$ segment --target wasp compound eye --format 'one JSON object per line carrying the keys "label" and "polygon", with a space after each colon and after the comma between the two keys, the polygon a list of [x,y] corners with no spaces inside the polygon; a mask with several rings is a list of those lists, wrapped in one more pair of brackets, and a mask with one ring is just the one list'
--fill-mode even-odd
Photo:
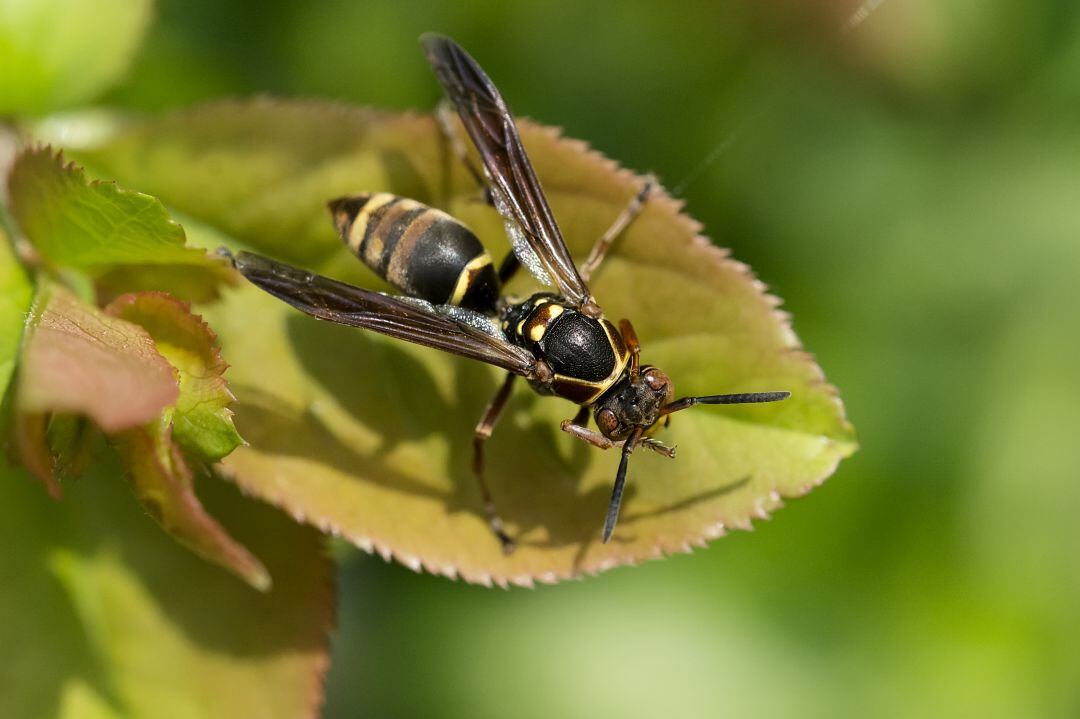
{"label": "wasp compound eye", "polygon": [[614,412],[609,409],[603,409],[597,414],[596,419],[597,424],[601,431],[606,436],[612,436],[617,430],[619,425],[618,420]]}
{"label": "wasp compound eye", "polygon": [[670,382],[666,374],[657,369],[651,368],[644,374],[643,378],[646,385],[652,390],[657,391],[664,389]]}

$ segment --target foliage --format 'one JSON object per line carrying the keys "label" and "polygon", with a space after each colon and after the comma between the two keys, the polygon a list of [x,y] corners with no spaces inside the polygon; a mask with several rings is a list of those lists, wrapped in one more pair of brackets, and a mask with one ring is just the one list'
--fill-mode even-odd
{"label": "foliage", "polygon": [[152,9],[151,0],[3,0],[0,4],[0,78],[0,115],[22,113],[41,113],[60,109],[89,100],[111,84],[126,70],[149,22]]}
{"label": "foliage", "polygon": [[[710,243],[676,200],[659,191],[619,242],[592,286],[611,317],[632,317],[648,360],[668,370],[682,395],[788,389],[793,398],[778,405],[698,409],[678,416],[665,436],[682,446],[675,461],[642,452],[634,459],[622,523],[610,545],[597,540],[617,457],[587,448],[557,431],[571,406],[519,391],[489,448],[494,494],[520,549],[504,557],[485,525],[469,467],[470,431],[499,378],[492,369],[343,328],[318,324],[240,281],[214,247],[250,248],[366,286],[382,287],[336,240],[323,208],[326,199],[355,191],[389,191],[440,207],[469,223],[496,254],[508,251],[500,222],[466,172],[450,156],[431,118],[302,101],[229,101],[143,118],[105,111],[30,119],[89,101],[120,78],[149,20],[150,2],[94,4],[71,0],[35,3],[0,2],[0,96],[0,112],[13,117],[0,146],[17,148],[6,181],[0,250],[0,392],[4,397],[3,432],[17,465],[0,474],[0,526],[14,552],[0,562],[7,589],[0,592],[0,644],[22,647],[41,634],[49,637],[0,667],[0,713],[22,716],[313,716],[321,706],[333,604],[324,533],[413,567],[490,586],[552,582],[686,550],[757,520],[824,481],[856,446],[842,404],[772,298],[747,268]],[[643,179],[550,128],[523,121],[523,136],[574,255],[581,258],[638,189]],[[121,476],[159,532],[118,489]],[[510,288],[519,295],[535,288],[524,276]]]}
{"label": "foliage", "polygon": [[[213,332],[181,301],[163,292],[125,293],[101,309],[94,304],[94,278],[108,277],[115,266],[138,267],[161,258],[177,267],[173,286],[182,286],[192,272],[208,269],[207,277],[229,279],[219,261],[184,245],[183,232],[154,199],[109,185],[87,182],[80,169],[64,163],[47,147],[21,152],[10,174],[10,212],[25,232],[21,253],[34,271],[36,295],[8,242],[2,246],[4,380],[17,368],[5,405],[12,453],[44,483],[58,504],[42,504],[22,471],[3,472],[4,533],[14,548],[2,565],[10,591],[0,596],[4,646],[29,647],[0,671],[3,713],[18,716],[155,716],[167,706],[169,715],[200,717],[275,712],[290,716],[313,713],[319,705],[331,618],[330,567],[317,533],[204,481],[201,488],[227,520],[228,530],[195,495],[195,479],[242,442],[233,425],[222,359]],[[165,531],[203,558],[229,569],[258,590],[275,590],[265,599],[152,534],[144,517],[117,493],[116,479],[125,474],[139,503]],[[25,637],[48,633],[53,641],[35,644]]]}
{"label": "foliage", "polygon": [[[319,324],[251,287],[206,310],[234,367],[241,426],[251,443],[224,460],[224,471],[246,490],[371,550],[413,566],[484,583],[552,581],[691,547],[766,515],[786,496],[798,496],[827,476],[854,445],[839,404],[769,298],[743,268],[697,236],[698,227],[659,192],[616,246],[593,286],[610,314],[633,317],[649,361],[665,367],[683,392],[700,394],[785,388],[795,396],[783,404],[724,411],[697,410],[678,416],[667,436],[682,446],[678,460],[638,456],[623,522],[614,542],[602,546],[598,534],[617,459],[579,445],[557,432],[559,420],[573,414],[569,405],[519,392],[490,445],[489,471],[500,508],[520,548],[505,558],[489,534],[469,468],[470,431],[498,381],[495,371],[355,331]],[[319,200],[365,189],[394,192],[445,208],[472,224],[491,247],[507,251],[496,213],[477,201],[477,189],[463,170],[446,164],[435,124],[427,118],[385,116],[328,105],[266,102],[223,103],[126,126],[114,138],[79,153],[96,171],[154,191],[164,201],[245,246],[277,254],[366,285],[377,282],[337,240]],[[640,186],[640,180],[578,144],[534,125],[524,125],[525,138],[574,253],[580,258]],[[213,172],[217,191],[212,197],[196,191]],[[521,294],[536,286],[524,277],[511,288]],[[168,158],[185,156],[182,167]]]}
{"label": "foliage", "polygon": [[10,717],[177,717],[207,719],[246,716],[311,716],[321,699],[321,676],[327,663],[327,635],[332,624],[331,564],[323,555],[318,535],[269,508],[247,501],[220,483],[208,483],[204,494],[209,506],[244,543],[263,557],[275,581],[273,591],[262,595],[176,546],[136,510],[115,478],[121,469],[102,452],[85,478],[69,489],[62,503],[51,502],[21,471],[0,472],[0,541],[9,548],[0,564],[5,581],[0,597],[0,644],[10,649],[0,667],[0,709]]}

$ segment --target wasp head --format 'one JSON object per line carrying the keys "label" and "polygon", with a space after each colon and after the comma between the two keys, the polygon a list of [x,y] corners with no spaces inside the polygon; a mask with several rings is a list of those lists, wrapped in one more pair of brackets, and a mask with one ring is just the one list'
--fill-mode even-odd
{"label": "wasp head", "polygon": [[668,448],[648,436],[649,430],[663,417],[699,404],[740,404],[778,401],[790,396],[786,391],[685,397],[673,402],[673,385],[665,373],[655,367],[644,365],[638,368],[636,351],[629,369],[624,377],[596,401],[594,418],[601,433],[609,439],[622,443],[622,454],[603,530],[603,541],[607,542],[611,536],[618,518],[626,477],[629,455],[640,442],[669,457],[674,457],[674,448]]}
{"label": "wasp head", "polygon": [[607,392],[595,405],[595,422],[603,435],[615,441],[624,439],[637,427],[648,428],[654,425],[661,416],[661,409],[673,400],[673,385],[667,375],[656,367],[643,365],[638,372],[630,372]]}

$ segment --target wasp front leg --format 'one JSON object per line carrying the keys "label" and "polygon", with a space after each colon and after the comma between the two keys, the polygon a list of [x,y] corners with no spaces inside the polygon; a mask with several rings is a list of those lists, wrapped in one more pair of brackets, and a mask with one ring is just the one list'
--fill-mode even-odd
{"label": "wasp front leg", "polygon": [[[584,407],[574,419],[564,420],[560,425],[561,430],[586,443],[601,449],[622,448],[626,440],[612,440],[600,433],[583,426],[588,417],[588,408]],[[672,458],[676,457],[676,447],[666,445],[658,440],[649,437],[640,439],[639,444],[666,457]]]}
{"label": "wasp front leg", "polygon": [[562,421],[560,425],[561,430],[576,438],[601,449],[609,449],[615,445],[613,441],[601,434],[589,429],[585,426],[588,420],[589,407],[583,405],[574,418]]}

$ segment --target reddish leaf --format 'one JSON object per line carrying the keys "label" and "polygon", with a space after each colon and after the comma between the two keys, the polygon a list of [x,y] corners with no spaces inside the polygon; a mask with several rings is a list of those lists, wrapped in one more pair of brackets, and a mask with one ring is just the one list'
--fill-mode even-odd
{"label": "reddish leaf", "polygon": [[11,430],[14,447],[19,463],[43,483],[50,496],[56,499],[62,498],[62,490],[56,473],[56,459],[46,440],[47,417],[40,413],[24,413],[16,416],[13,420]]}
{"label": "reddish leaf", "polygon": [[155,418],[180,395],[176,371],[156,349],[150,335],[137,325],[112,317],[81,301],[70,291],[54,284],[43,284],[33,305],[24,341],[15,409],[20,413],[73,413],[86,415],[107,432],[115,432],[145,424]]}

